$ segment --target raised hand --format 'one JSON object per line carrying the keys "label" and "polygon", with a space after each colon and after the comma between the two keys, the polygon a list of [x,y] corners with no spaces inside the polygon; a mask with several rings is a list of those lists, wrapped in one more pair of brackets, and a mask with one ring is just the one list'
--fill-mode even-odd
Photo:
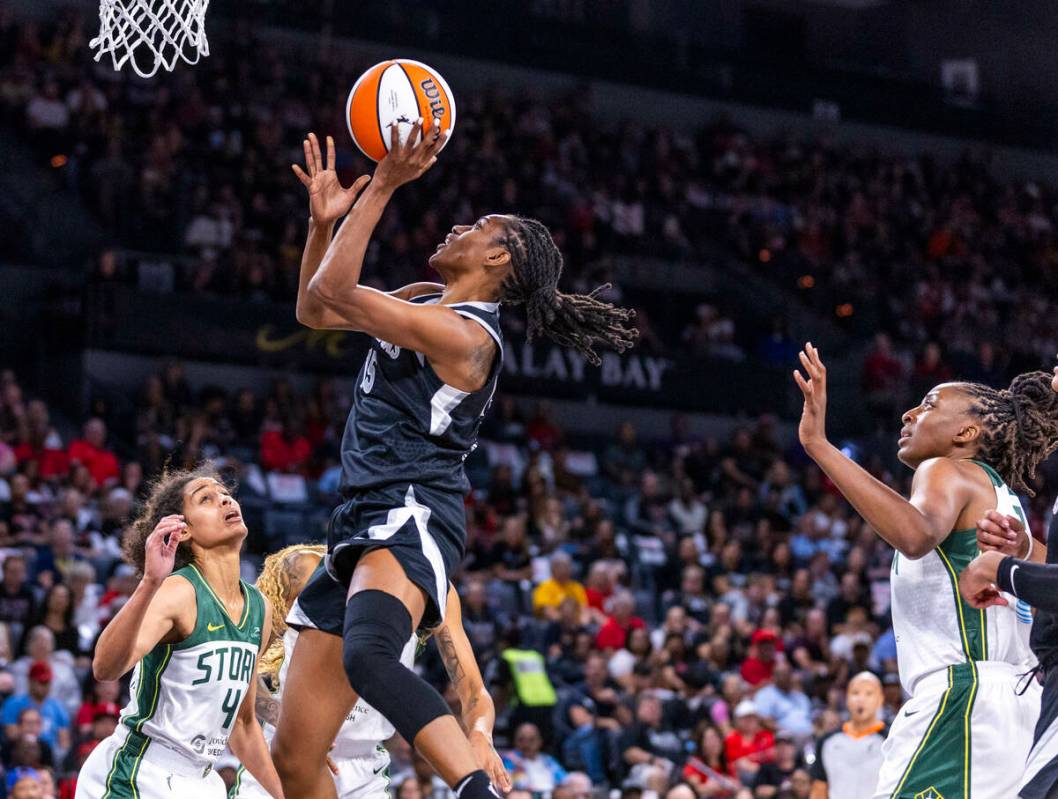
{"label": "raised hand", "polygon": [[977,541],[979,549],[984,552],[995,551],[1021,558],[1026,557],[1028,553],[1029,535],[1026,531],[1023,523],[1016,517],[1004,515],[995,510],[989,510],[977,524]]}
{"label": "raised hand", "polygon": [[821,360],[817,349],[809,341],[798,357],[809,379],[802,376],[800,370],[794,370],[793,376],[804,397],[803,411],[798,430],[800,442],[806,449],[826,442],[825,422],[827,398],[826,393],[826,369]]}
{"label": "raised hand", "polygon": [[291,165],[295,174],[309,192],[310,212],[312,219],[321,224],[331,224],[349,212],[359,193],[372,178],[367,175],[361,176],[348,188],[341,187],[335,169],[335,148],[333,138],[328,135],[326,160],[322,157],[318,139],[314,133],[309,133],[303,144],[307,172],[296,164]]}
{"label": "raised hand", "polygon": [[162,518],[145,541],[144,581],[159,585],[172,573],[178,546],[187,536],[187,525],[182,515],[171,515]]}
{"label": "raised hand", "polygon": [[419,177],[436,162],[438,153],[447,139],[448,132],[436,129],[419,118],[413,126],[404,144],[400,143],[398,126],[395,122],[390,129],[391,143],[389,152],[377,165],[374,177],[376,184],[392,190]]}

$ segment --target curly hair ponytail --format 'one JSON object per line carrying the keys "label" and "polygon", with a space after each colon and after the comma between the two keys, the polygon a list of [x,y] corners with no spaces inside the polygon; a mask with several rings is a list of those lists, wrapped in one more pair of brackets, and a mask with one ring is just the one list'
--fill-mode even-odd
{"label": "curly hair ponytail", "polygon": [[268,556],[263,563],[262,570],[256,581],[256,586],[272,607],[272,626],[270,634],[274,640],[258,661],[258,673],[269,678],[273,689],[278,689],[278,674],[286,655],[282,636],[287,631],[286,617],[294,598],[291,594],[292,581],[299,558],[304,555],[314,555],[322,558],[326,551],[325,545],[296,544],[284,548]]}
{"label": "curly hair ponytail", "polygon": [[537,220],[514,216],[507,224],[507,235],[501,240],[511,255],[512,269],[502,288],[501,302],[525,305],[528,322],[528,336],[531,340],[544,334],[560,345],[575,349],[594,365],[601,364],[601,359],[594,349],[599,345],[621,352],[633,347],[639,331],[627,325],[635,316],[634,310],[617,307],[596,297],[610,285],[600,286],[589,294],[564,294],[557,289],[563,266],[563,259],[547,228]]}
{"label": "curly hair ponytail", "polygon": [[1035,496],[1028,483],[1035,478],[1037,466],[1058,448],[1058,394],[1051,387],[1052,375],[1041,370],[1016,376],[1007,389],[996,389],[980,384],[968,384],[966,390],[974,401],[972,411],[981,419],[984,428],[977,457],[991,465],[1014,490]]}

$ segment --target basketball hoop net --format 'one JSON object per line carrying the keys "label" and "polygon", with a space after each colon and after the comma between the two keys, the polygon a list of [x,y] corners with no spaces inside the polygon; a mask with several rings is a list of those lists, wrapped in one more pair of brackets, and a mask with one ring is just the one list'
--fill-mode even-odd
{"label": "basketball hoop net", "polygon": [[106,53],[110,55],[115,70],[120,70],[128,61],[136,73],[145,79],[151,77],[162,67],[171,72],[178,59],[194,65],[201,57],[210,55],[204,22],[209,0],[100,0],[99,10],[100,22],[99,35],[88,43],[95,52],[95,60],[99,62]]}

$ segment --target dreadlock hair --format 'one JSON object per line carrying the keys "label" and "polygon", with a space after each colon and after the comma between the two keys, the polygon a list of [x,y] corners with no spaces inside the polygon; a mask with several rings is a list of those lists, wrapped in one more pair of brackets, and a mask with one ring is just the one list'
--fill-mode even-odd
{"label": "dreadlock hair", "polygon": [[622,353],[633,346],[638,337],[638,330],[627,325],[635,316],[634,310],[617,307],[596,297],[610,285],[600,286],[589,294],[565,294],[557,290],[563,267],[563,258],[547,227],[535,219],[512,216],[501,242],[510,252],[512,268],[501,289],[500,301],[512,304],[525,304],[528,321],[528,338],[533,339],[543,333],[560,345],[575,349],[594,365],[600,365],[601,359],[595,350],[595,345],[602,345]]}
{"label": "dreadlock hair", "polygon": [[258,673],[268,678],[273,689],[278,689],[278,674],[286,654],[283,642],[283,636],[287,629],[286,618],[295,597],[291,595],[291,584],[298,561],[302,556],[312,555],[321,560],[326,550],[325,545],[295,544],[284,548],[268,556],[264,561],[261,572],[256,581],[256,586],[272,607],[272,624],[270,635],[274,639],[258,663]]}
{"label": "dreadlock hair", "polygon": [[1041,370],[1015,376],[1008,389],[996,389],[977,383],[966,384],[965,389],[974,402],[972,412],[984,423],[977,456],[993,467],[1013,490],[1035,496],[1028,483],[1035,478],[1037,466],[1058,448],[1058,395],[1051,387],[1052,375]]}
{"label": "dreadlock hair", "polygon": [[[148,538],[162,518],[183,513],[184,489],[191,481],[202,478],[210,478],[223,483],[221,476],[211,462],[205,462],[194,468],[173,470],[166,467],[161,474],[151,485],[149,495],[141,512],[132,523],[125,535],[122,544],[123,558],[135,568],[138,576],[143,576],[146,552],[145,545]],[[191,540],[187,539],[178,545],[175,557],[174,571],[194,563]]]}

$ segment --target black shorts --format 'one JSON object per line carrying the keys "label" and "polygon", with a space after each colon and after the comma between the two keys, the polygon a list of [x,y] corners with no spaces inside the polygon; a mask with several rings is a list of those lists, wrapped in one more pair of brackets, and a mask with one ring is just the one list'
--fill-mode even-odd
{"label": "black shorts", "polygon": [[1034,733],[1034,742],[1026,762],[1026,769],[1019,797],[1023,799],[1055,799],[1058,795],[1058,668],[1058,667],[1046,668],[1041,701],[1041,711]]}
{"label": "black shorts", "polygon": [[299,631],[306,629],[316,629],[342,638],[344,626],[344,617],[347,589],[331,576],[321,562],[292,605],[286,619],[287,625]]}
{"label": "black shorts", "polygon": [[[332,512],[328,528],[328,552],[325,560],[326,570],[340,594],[341,616],[344,620],[345,592],[361,554],[377,548],[386,548],[395,556],[408,578],[426,593],[427,601],[420,627],[433,628],[442,622],[450,577],[463,559],[466,540],[465,511],[463,495],[415,484],[398,484],[355,494]],[[322,607],[322,597],[303,594],[302,609],[314,603]],[[321,594],[326,590],[321,580],[316,590]],[[333,627],[328,620],[333,611],[329,610],[323,621]],[[336,633],[341,634],[342,628],[340,623]]]}

